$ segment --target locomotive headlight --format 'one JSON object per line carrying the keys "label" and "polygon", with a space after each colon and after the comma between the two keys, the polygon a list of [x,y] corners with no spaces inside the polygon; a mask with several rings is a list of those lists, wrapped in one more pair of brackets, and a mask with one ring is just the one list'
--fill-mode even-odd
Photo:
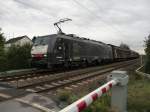
{"label": "locomotive headlight", "polygon": [[47,54],[44,54],[44,57],[47,57]]}

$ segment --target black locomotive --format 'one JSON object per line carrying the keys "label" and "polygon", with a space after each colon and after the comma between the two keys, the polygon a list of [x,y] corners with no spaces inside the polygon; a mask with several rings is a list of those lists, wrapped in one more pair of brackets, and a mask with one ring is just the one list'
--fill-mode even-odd
{"label": "black locomotive", "polygon": [[[126,50],[122,48],[112,45],[97,41],[79,37],[72,34],[66,34],[62,33],[61,29],[57,26],[59,29],[59,33],[57,34],[36,37],[34,40],[34,43],[31,51],[32,59],[32,65],[35,66],[45,66],[49,68],[53,67],[58,65],[65,66],[84,65],[97,64],[105,62],[119,61],[124,60],[136,58],[140,57],[139,56],[139,54],[135,52],[130,50]],[[56,23],[53,25],[57,25]]]}
{"label": "black locomotive", "polygon": [[32,59],[32,65],[35,66],[45,66],[50,67],[60,65],[67,66],[89,64],[98,64],[104,62],[108,62],[124,60],[135,58],[139,57],[138,53],[135,52],[130,50],[126,50],[116,46],[112,45],[108,45],[104,43],[101,42],[78,37],[71,34],[70,35],[62,34],[52,34],[54,35],[50,35],[38,37],[35,39],[34,44],[31,51]]}

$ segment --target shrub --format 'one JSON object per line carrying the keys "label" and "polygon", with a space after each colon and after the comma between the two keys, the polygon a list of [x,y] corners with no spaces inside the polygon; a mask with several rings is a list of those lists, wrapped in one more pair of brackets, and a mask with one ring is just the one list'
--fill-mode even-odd
{"label": "shrub", "polygon": [[5,38],[2,32],[1,31],[1,27],[0,30],[0,71],[1,71],[5,70],[6,66],[6,60],[7,62],[4,49]]}
{"label": "shrub", "polygon": [[20,46],[12,45],[8,50],[6,53],[7,61],[8,59],[7,64],[7,68],[10,69],[15,69],[28,68],[29,66],[29,60],[31,55],[30,54],[31,49],[31,45],[27,44],[26,45]]}
{"label": "shrub", "polygon": [[58,98],[59,100],[64,102],[68,102],[71,97],[71,93],[68,91],[60,91],[58,94]]}
{"label": "shrub", "polygon": [[5,39],[5,38],[2,32],[1,31],[1,27],[0,30],[0,72],[8,70],[17,69],[21,69],[30,67],[29,66],[29,62],[30,64],[29,60],[31,55],[30,56],[31,46],[32,45],[28,44],[21,46],[13,45],[7,50],[4,49]]}

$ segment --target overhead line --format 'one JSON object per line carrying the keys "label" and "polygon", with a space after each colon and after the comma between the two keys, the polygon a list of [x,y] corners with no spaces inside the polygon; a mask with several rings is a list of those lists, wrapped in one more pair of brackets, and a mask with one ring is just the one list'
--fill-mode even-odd
{"label": "overhead line", "polygon": [[107,26],[108,27],[112,29],[114,29],[117,31],[115,32],[119,32],[121,35],[126,36],[124,34],[115,27],[111,26],[101,19],[101,17],[93,13],[93,11],[92,11],[86,7],[82,4],[77,1],[78,0],[72,0],[81,7],[83,8],[89,13],[93,15],[97,18],[101,20],[101,22]]}

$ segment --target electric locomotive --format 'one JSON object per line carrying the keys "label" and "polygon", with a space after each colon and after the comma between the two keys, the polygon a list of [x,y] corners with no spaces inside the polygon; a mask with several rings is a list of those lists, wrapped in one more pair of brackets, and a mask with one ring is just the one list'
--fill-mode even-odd
{"label": "electric locomotive", "polygon": [[129,59],[138,58],[139,56],[139,54],[135,52],[130,50],[126,50],[117,46],[112,45],[103,43],[103,42],[87,39],[88,38],[79,37],[73,34],[67,34],[63,33],[61,29],[58,25],[59,24],[66,21],[68,21],[71,19],[63,19],[65,20],[61,20],[58,22],[53,24],[58,28],[58,33],[56,34],[49,35],[43,36],[39,36],[35,38],[34,39],[33,46],[31,50],[31,55],[32,59],[31,62],[32,66],[37,67],[42,67],[42,66],[50,68],[56,66],[60,66],[60,65],[65,67],[76,66],[94,64],[99,64],[105,62],[120,61]]}
{"label": "electric locomotive", "polygon": [[87,39],[85,38],[81,38],[71,34],[68,35],[64,34],[55,34],[51,35],[36,37],[31,51],[32,57],[32,65],[35,66],[47,66],[48,68],[59,65],[67,66],[85,64],[94,64],[103,62],[107,61],[112,61],[112,59],[113,59],[111,46],[108,45],[104,43],[92,40]]}

